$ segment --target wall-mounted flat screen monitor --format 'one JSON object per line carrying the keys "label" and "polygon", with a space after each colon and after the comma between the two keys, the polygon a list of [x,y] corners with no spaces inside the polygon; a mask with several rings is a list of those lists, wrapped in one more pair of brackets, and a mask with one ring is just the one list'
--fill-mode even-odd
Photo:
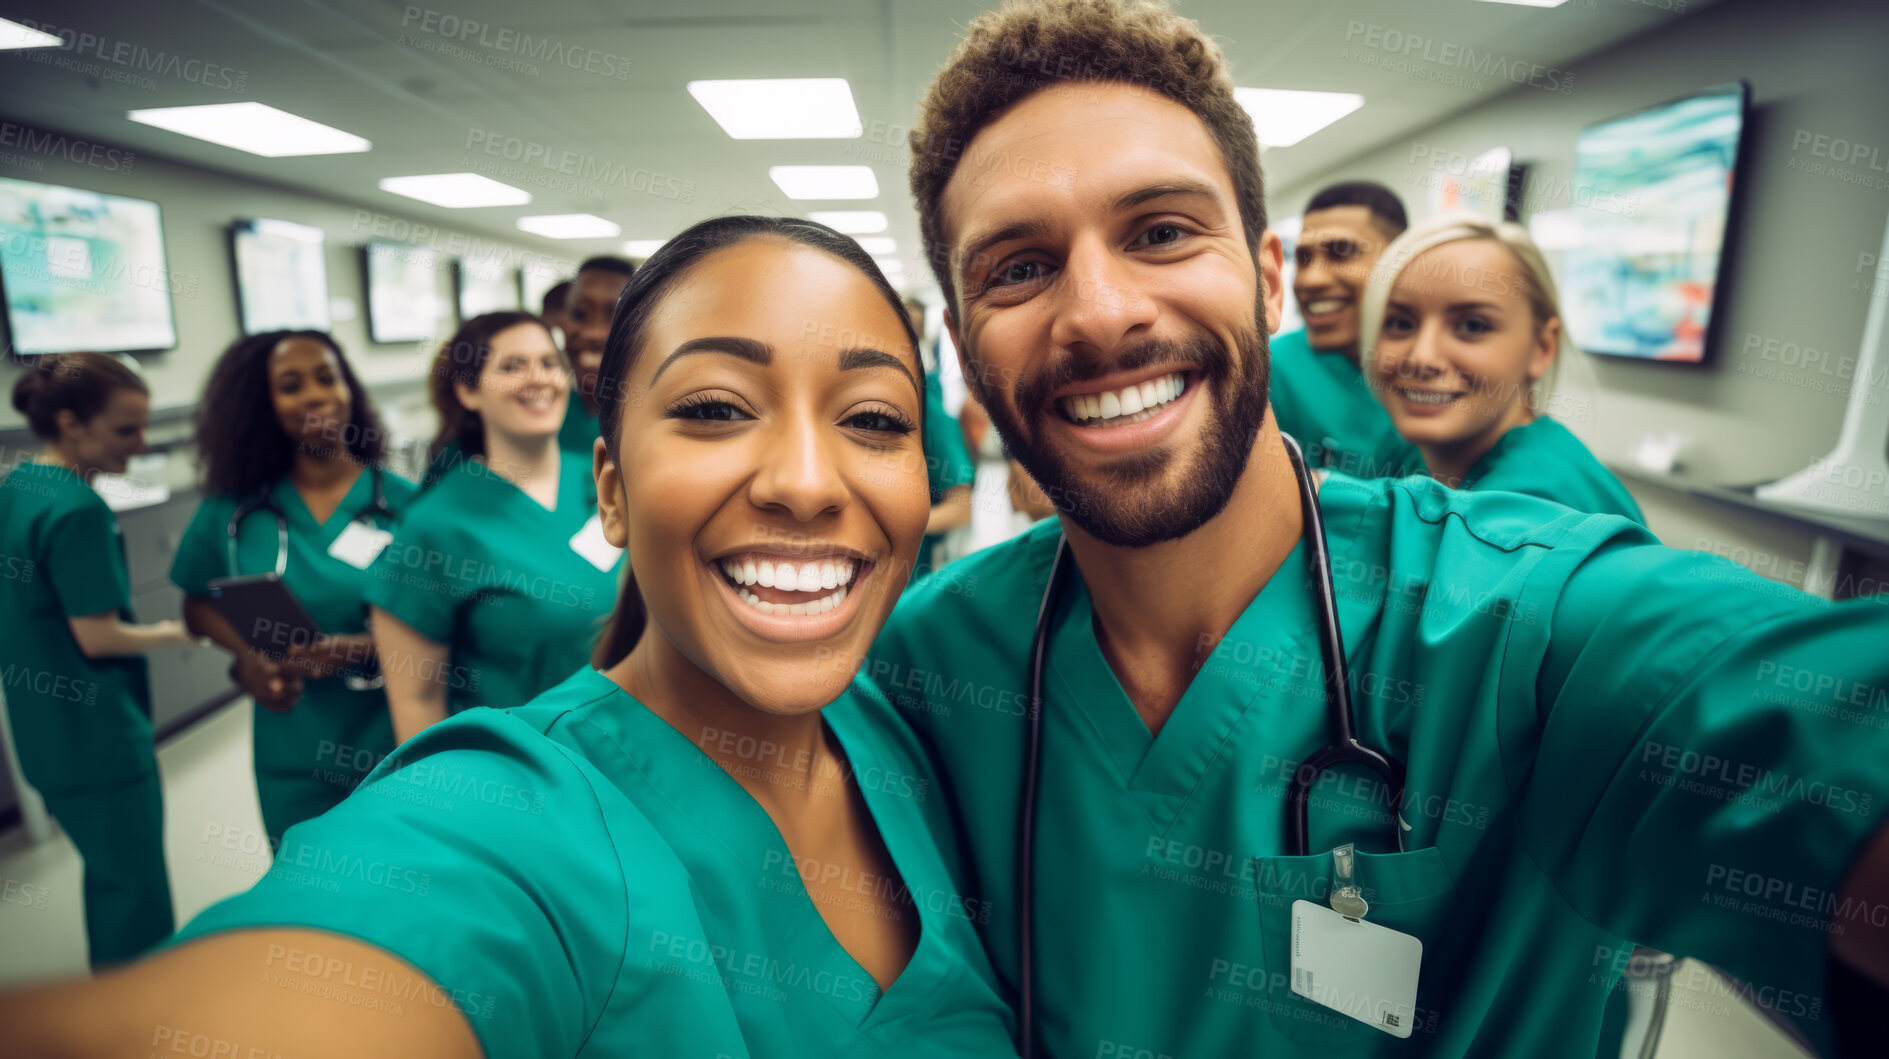
{"label": "wall-mounted flat screen monitor", "polygon": [[274,330],[328,330],[331,325],[323,229],[280,220],[256,219],[235,221],[231,229],[232,251],[243,332],[251,335]]}
{"label": "wall-mounted flat screen monitor", "polygon": [[1572,187],[1574,239],[1563,256],[1562,303],[1573,345],[1592,353],[1683,363],[1703,363],[1708,357],[1748,105],[1749,88],[1742,80],[1589,126],[1577,137]]}
{"label": "wall-mounted flat screen monitor", "polygon": [[194,280],[168,271],[159,206],[154,202],[23,180],[0,178],[0,284],[3,288],[10,350],[23,356],[70,352],[136,352],[169,350],[177,345],[171,297],[175,289],[194,295]]}
{"label": "wall-mounted flat screen monitor", "polygon": [[469,320],[489,312],[520,309],[521,287],[502,263],[488,259],[461,257],[455,261],[459,315],[462,320]]}
{"label": "wall-mounted flat screen monitor", "polygon": [[424,342],[443,337],[442,332],[450,325],[451,307],[440,292],[439,277],[442,255],[427,248],[388,243],[372,242],[364,250],[370,340],[376,343]]}

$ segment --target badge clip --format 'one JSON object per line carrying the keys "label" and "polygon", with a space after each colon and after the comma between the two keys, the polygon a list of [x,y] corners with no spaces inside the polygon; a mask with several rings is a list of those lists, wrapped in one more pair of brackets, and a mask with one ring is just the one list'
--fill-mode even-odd
{"label": "badge clip", "polygon": [[1348,843],[1333,850],[1334,866],[1334,879],[1329,901],[1330,907],[1341,915],[1353,921],[1361,921],[1368,912],[1369,904],[1363,897],[1361,887],[1357,884],[1354,844]]}

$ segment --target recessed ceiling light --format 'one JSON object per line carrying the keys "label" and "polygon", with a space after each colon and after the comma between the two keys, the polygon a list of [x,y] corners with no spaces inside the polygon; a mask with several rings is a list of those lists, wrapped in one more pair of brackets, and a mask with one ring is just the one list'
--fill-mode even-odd
{"label": "recessed ceiling light", "polygon": [[875,257],[874,261],[886,275],[898,274],[903,272],[903,264],[901,260],[895,258]]}
{"label": "recessed ceiling light", "polygon": [[784,165],[770,167],[769,174],[778,187],[791,199],[825,199],[840,200],[877,198],[879,190],[873,170],[866,165]]}
{"label": "recessed ceiling light", "polygon": [[130,120],[265,157],[284,157],[366,152],[372,147],[369,140],[261,103],[247,102],[135,110],[127,113]]}
{"label": "recessed ceiling light", "polygon": [[858,138],[864,131],[849,84],[844,78],[695,80],[686,84],[689,92],[733,139],[809,139]]}
{"label": "recessed ceiling light", "polygon": [[10,20],[0,19],[0,50],[24,49],[61,46],[62,42],[58,36],[38,30]]}
{"label": "recessed ceiling light", "polygon": [[1482,0],[1482,2],[1499,3],[1538,8],[1552,8],[1565,4],[1569,0]]}
{"label": "recessed ceiling light", "polygon": [[620,226],[614,222],[591,214],[522,216],[515,224],[520,230],[554,239],[609,238],[620,235]]}
{"label": "recessed ceiling light", "polygon": [[868,253],[876,256],[891,255],[897,252],[895,239],[890,237],[879,237],[867,236],[856,240]]}
{"label": "recessed ceiling light", "polygon": [[378,182],[382,190],[448,208],[462,208],[530,204],[531,196],[528,192],[473,173],[450,173],[384,178]]}
{"label": "recessed ceiling light", "polygon": [[621,247],[622,253],[630,257],[640,259],[646,259],[654,254],[668,240],[658,239],[626,240]]}
{"label": "recessed ceiling light", "polygon": [[1361,94],[1235,87],[1235,99],[1253,118],[1261,148],[1292,146],[1362,106],[1364,101]]}
{"label": "recessed ceiling light", "polygon": [[848,234],[862,234],[882,232],[888,228],[888,220],[884,212],[865,210],[840,210],[836,211],[814,211],[810,213],[810,219],[829,226],[840,232]]}

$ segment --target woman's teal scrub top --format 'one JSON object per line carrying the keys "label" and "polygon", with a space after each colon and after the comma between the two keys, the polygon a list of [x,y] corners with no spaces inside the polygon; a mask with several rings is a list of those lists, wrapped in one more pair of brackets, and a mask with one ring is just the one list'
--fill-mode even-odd
{"label": "woman's teal scrub top", "polygon": [[[572,543],[597,512],[589,458],[562,453],[557,507],[550,511],[478,460],[459,460],[415,499],[371,572],[366,599],[451,651],[447,672],[426,675],[446,684],[449,713],[480,705],[506,708],[523,704],[586,664],[597,636],[616,603],[618,557],[601,569]],[[383,658],[383,667],[399,664]]]}
{"label": "woman's teal scrub top", "polygon": [[1270,338],[1269,401],[1279,427],[1300,443],[1309,466],[1327,468],[1361,478],[1402,476],[1425,469],[1420,453],[1398,434],[1389,416],[1371,392],[1357,365],[1343,353],[1321,353],[1312,348],[1303,329]]}
{"label": "woman's teal scrub top", "polygon": [[[1311,794],[1310,856],[1284,856],[1285,793],[1299,763],[1331,741],[1303,542],[1212,650],[1166,723],[1152,739],[1097,646],[1088,590],[1072,577],[1049,643],[1035,861],[1038,1022],[1048,1055],[1568,1057],[1595,1057],[1604,1005],[1636,941],[1708,961],[1740,977],[1746,995],[1826,1044],[1832,1027],[1823,999],[1827,932],[1863,910],[1835,907],[1848,868],[1889,807],[1889,614],[1881,600],[1832,605],[1705,554],[1660,547],[1640,525],[1509,493],[1458,493],[1423,477],[1360,480],[1333,474],[1320,489],[1359,736],[1407,769],[1401,848],[1387,790],[1366,771],[1327,772]],[[1016,850],[1033,627],[1059,530],[1048,523],[961,562],[977,593],[928,582],[909,590],[863,668],[934,755],[968,848],[966,892],[993,909],[982,929],[1001,978],[1017,980]],[[1289,949],[1292,901],[1329,899],[1334,846],[1355,841],[1369,921],[1418,937],[1423,952],[1412,1039],[1400,1040],[1293,993]]]}
{"label": "woman's teal scrub top", "polygon": [[1626,487],[1564,426],[1545,415],[1528,423],[1508,430],[1472,468],[1458,488],[1469,490],[1501,490],[1542,497],[1582,512],[1617,514],[1644,524],[1644,516]]}
{"label": "woman's teal scrub top", "polygon": [[119,521],[102,498],[72,470],[28,461],[0,479],[0,672],[12,733],[25,778],[41,791],[65,791],[125,784],[151,775],[155,770],[147,664],[142,656],[86,658],[72,633],[67,619],[110,612],[132,622],[131,591]]}
{"label": "woman's teal scrub top", "polygon": [[[256,707],[253,746],[257,773],[333,780],[346,789],[365,775],[348,764],[360,755],[343,753],[342,748],[371,750],[376,759],[394,746],[385,692],[349,690],[342,676],[306,680],[302,699],[287,713]],[[330,549],[357,520],[384,530],[394,525],[386,515],[373,513],[375,470],[363,470],[326,523],[317,521],[293,483],[285,477],[268,488],[268,499],[286,519],[288,540],[284,582],[324,634],[351,635],[366,632],[369,571],[330,554]],[[275,570],[280,541],[276,514],[265,506],[249,512],[238,529],[235,570],[229,569],[228,524],[244,497],[212,496],[204,498],[183,534],[170,571],[170,580],[189,596],[208,596],[211,579],[269,572]],[[408,506],[417,489],[412,482],[383,472],[380,477],[387,507],[398,517]]]}
{"label": "woman's teal scrub top", "polygon": [[884,993],[830,934],[768,814],[704,752],[603,675],[587,667],[522,709],[464,713],[406,742],[340,807],[292,829],[271,870],[254,888],[208,909],[177,935],[178,943],[231,928],[304,927],[356,937],[408,962],[437,984],[298,972],[328,966],[318,948],[281,959],[283,977],[333,987],[350,1003],[457,1004],[489,1056],[816,1056],[825,1059],[894,1055],[907,1059],[1011,1055],[1011,1014],[998,998],[973,923],[988,911],[958,898],[947,858],[933,836],[948,833],[945,811],[909,733],[874,726],[847,695],[824,711],[903,882],[858,882],[861,892],[884,893],[921,923],[919,944],[907,967]]}

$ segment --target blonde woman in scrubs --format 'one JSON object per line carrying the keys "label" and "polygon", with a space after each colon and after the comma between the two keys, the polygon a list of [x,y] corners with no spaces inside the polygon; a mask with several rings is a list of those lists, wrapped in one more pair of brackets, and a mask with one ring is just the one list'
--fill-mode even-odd
{"label": "blonde woman in scrubs", "polygon": [[27,1054],[114,1055],[148,1050],[153,1025],[236,1043],[240,1052],[402,1057],[737,1056],[934,1059],[1013,1054],[1012,1025],[975,932],[989,910],[956,895],[942,809],[917,745],[902,730],[872,725],[850,662],[867,651],[909,575],[930,510],[922,459],[923,369],[896,295],[856,243],[812,222],[735,215],[702,223],[669,241],[638,273],[621,302],[602,366],[606,403],[594,463],[607,539],[629,547],[634,568],[597,661],[521,709],[465,712],[398,748],[353,798],[291,832],[290,845],[317,851],[198,917],[165,953],[115,977],[0,998],[0,1020]]}
{"label": "blonde woman in scrubs", "polygon": [[433,452],[456,448],[460,455],[415,500],[372,572],[367,590],[397,742],[460,710],[483,705],[505,708],[521,705],[581,667],[615,595],[618,551],[602,541],[588,456],[560,451],[557,438],[572,396],[570,367],[540,318],[519,311],[481,315],[462,326],[434,360],[430,384],[442,425]]}
{"label": "blonde woman in scrubs", "polygon": [[1367,287],[1362,312],[1364,371],[1400,434],[1418,449],[1431,476],[1457,489],[1516,492],[1546,498],[1584,512],[1618,514],[1643,523],[1645,518],[1627,490],[1569,430],[1544,412],[1546,393],[1568,345],[1552,276],[1539,250],[1521,225],[1465,215],[1443,215],[1412,227],[1387,247]]}
{"label": "blonde woman in scrubs", "polygon": [[150,404],[147,387],[133,371],[105,354],[82,353],[39,357],[15,385],[12,400],[44,447],[0,480],[0,666],[12,735],[25,777],[72,841],[83,862],[84,911],[90,963],[95,969],[133,958],[169,936],[173,928],[171,898],[163,852],[162,799],[153,743],[146,653],[193,641],[178,620],[135,625],[122,536],[116,516],[90,484],[97,473],[123,473],[130,457],[142,451]]}
{"label": "blonde woman in scrubs", "polygon": [[[369,397],[331,336],[318,331],[276,331],[239,339],[220,358],[206,387],[196,432],[207,493],[180,541],[169,576],[186,595],[185,619],[233,656],[232,676],[253,699],[253,757],[262,817],[273,847],[295,822],[320,814],[339,802],[393,744],[386,697],[368,676],[376,669],[373,642],[366,628],[368,569],[387,540],[387,531],[415,493],[413,484],[382,469],[385,434]],[[310,643],[285,639],[274,657],[257,651],[209,602],[209,585],[214,579],[273,572],[280,567],[283,581],[324,634]]]}

